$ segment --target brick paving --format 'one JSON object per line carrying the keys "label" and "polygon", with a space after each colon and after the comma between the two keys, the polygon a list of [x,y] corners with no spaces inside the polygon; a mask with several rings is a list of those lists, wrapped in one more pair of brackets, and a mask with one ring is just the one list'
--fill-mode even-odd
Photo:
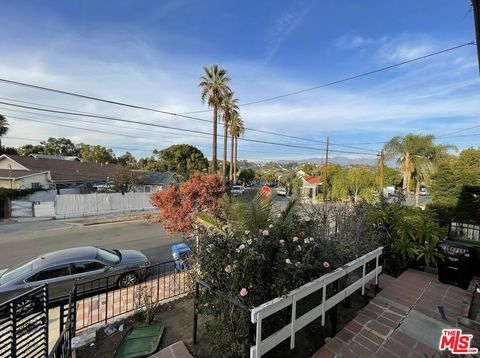
{"label": "brick paving", "polygon": [[[430,357],[443,357],[436,346],[424,337],[430,334],[440,336],[441,332],[429,332],[421,331],[423,325],[412,326],[411,322],[425,322],[426,327],[447,326],[463,328],[464,333],[474,334],[472,347],[480,347],[480,322],[472,321],[467,319],[474,289],[473,282],[468,290],[444,284],[439,282],[436,275],[409,269],[396,279],[384,275],[380,275],[380,287],[383,288],[356,317],[314,354],[313,358],[344,357],[382,357],[401,358]],[[447,320],[442,319],[437,306],[443,306]]]}

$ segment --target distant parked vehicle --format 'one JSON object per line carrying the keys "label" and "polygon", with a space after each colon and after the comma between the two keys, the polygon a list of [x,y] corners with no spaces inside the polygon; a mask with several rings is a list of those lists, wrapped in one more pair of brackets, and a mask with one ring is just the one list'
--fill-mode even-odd
{"label": "distant parked vehicle", "polygon": [[171,246],[171,248],[172,256],[175,261],[175,269],[177,272],[191,267],[191,251],[190,247],[186,244],[185,243],[181,243],[179,244],[175,244]]}
{"label": "distant parked vehicle", "polygon": [[287,192],[285,188],[277,188],[276,190],[276,194],[280,196],[287,196]]}
{"label": "distant parked vehicle", "polygon": [[419,195],[421,196],[425,196],[429,195],[428,191],[426,187],[422,186],[421,188],[420,186]]}
{"label": "distant parked vehicle", "polygon": [[233,186],[232,186],[231,190],[231,194],[233,195],[240,196],[244,194],[244,190],[243,186],[237,185]]}
{"label": "distant parked vehicle", "polygon": [[[89,247],[79,247],[51,252],[20,264],[5,271],[0,277],[0,302],[6,301],[37,286],[48,284],[49,298],[54,299],[64,297],[68,295],[75,282],[81,283],[100,278],[113,277],[114,282],[120,287],[128,287],[134,285],[144,278],[146,272],[144,268],[150,264],[146,256],[137,250],[119,250],[93,247]],[[100,284],[94,288],[98,290],[102,288]],[[107,284],[107,280],[98,280],[103,281]]]}

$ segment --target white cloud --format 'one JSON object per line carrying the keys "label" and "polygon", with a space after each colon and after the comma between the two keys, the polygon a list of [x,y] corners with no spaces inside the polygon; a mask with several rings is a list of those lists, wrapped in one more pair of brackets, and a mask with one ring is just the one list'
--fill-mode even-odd
{"label": "white cloud", "polygon": [[277,17],[273,26],[268,36],[267,54],[263,64],[265,64],[271,61],[280,48],[282,44],[295,30],[301,23],[304,17],[305,17],[316,0],[296,0],[278,17]]}

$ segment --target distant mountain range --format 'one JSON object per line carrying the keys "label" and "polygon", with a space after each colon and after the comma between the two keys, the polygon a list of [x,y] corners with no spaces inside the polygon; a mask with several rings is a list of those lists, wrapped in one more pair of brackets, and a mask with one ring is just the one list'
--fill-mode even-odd
{"label": "distant mountain range", "polygon": [[[377,162],[377,158],[351,158],[338,156],[334,156],[329,158],[329,162],[332,163],[342,165],[364,165],[375,166]],[[284,164],[294,162],[301,164],[307,163],[314,164],[324,164],[324,158],[303,158],[305,159],[291,160],[280,160],[274,161],[280,164]]]}

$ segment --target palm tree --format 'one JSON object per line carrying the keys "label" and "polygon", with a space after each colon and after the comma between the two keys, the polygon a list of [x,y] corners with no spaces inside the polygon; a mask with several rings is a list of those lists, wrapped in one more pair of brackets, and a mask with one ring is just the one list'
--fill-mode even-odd
{"label": "palm tree", "polygon": [[[224,182],[226,182],[227,172],[226,174],[227,153],[228,131],[230,124],[231,119],[234,113],[238,111],[238,99],[234,97],[234,92],[230,91],[225,94],[223,99],[221,108],[223,113],[222,117],[223,121],[224,131],[223,159],[223,176]],[[229,166],[232,167],[232,161]],[[233,147],[233,141],[232,144]]]}
{"label": "palm tree", "polygon": [[199,87],[201,88],[201,99],[204,103],[206,99],[209,107],[213,109],[213,131],[212,154],[212,173],[216,175],[217,169],[217,132],[218,110],[222,103],[222,100],[225,94],[229,91],[229,86],[230,78],[226,76],[226,70],[221,68],[216,64],[214,64],[209,67],[203,67],[204,74],[200,79]]}
{"label": "palm tree", "polygon": [[6,119],[3,115],[0,114],[0,151],[2,150],[2,146],[1,137],[7,134],[7,133],[9,129],[9,125]]}
{"label": "palm tree", "polygon": [[237,175],[237,165],[238,143],[238,137],[243,136],[245,129],[243,121],[239,114],[236,110],[231,118],[230,127],[230,131],[232,142],[231,159],[233,163],[233,172],[231,169],[231,180],[235,182]]}
{"label": "palm tree", "polygon": [[404,136],[396,136],[384,145],[386,159],[396,159],[400,165],[400,169],[403,175],[403,188],[406,193],[406,197],[409,198],[410,194],[411,179],[415,178],[417,182],[416,194],[418,193],[421,180],[426,179],[431,169],[433,161],[446,154],[451,149],[456,148],[450,145],[434,145],[435,136],[431,135],[422,135],[408,134]]}

